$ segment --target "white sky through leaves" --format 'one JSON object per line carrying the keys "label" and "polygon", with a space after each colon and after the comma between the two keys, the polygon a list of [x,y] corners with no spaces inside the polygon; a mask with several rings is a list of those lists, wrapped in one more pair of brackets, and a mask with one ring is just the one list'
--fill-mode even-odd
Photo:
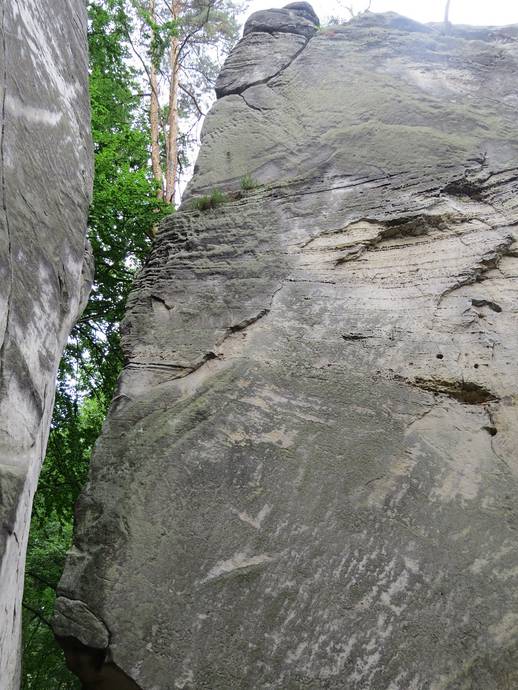
{"label": "white sky through leaves", "polygon": [[[518,0],[451,0],[450,15],[450,22],[460,24],[489,25],[518,24]],[[441,22],[444,16],[445,0],[372,0],[371,11],[378,12],[393,11],[421,22]],[[353,6],[356,11],[360,11],[368,5],[368,0],[345,0],[339,3],[332,0],[313,0],[311,4],[322,21],[331,16],[349,17],[345,6]],[[256,10],[274,7],[283,7],[291,0],[252,0],[247,10],[247,16]]]}

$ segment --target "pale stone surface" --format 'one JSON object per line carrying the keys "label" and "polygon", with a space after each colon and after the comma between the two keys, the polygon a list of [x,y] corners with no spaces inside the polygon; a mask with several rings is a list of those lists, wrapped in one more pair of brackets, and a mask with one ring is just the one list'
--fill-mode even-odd
{"label": "pale stone surface", "polygon": [[32,500],[44,454],[52,409],[57,368],[66,338],[88,295],[92,273],[91,258],[85,246],[86,217],[91,185],[91,153],[87,83],[86,9],[82,0],[10,0],[0,4],[0,104],[1,110],[0,153],[0,581],[0,689],[9,690],[18,687],[20,623],[25,553]]}
{"label": "pale stone surface", "polygon": [[[93,461],[90,480],[78,506],[76,540],[62,580],[57,622],[65,635],[68,599],[82,601],[110,632],[106,669],[123,671],[140,690],[206,689],[211,690],[501,690],[518,686],[518,346],[518,131],[515,75],[518,69],[517,27],[478,30],[424,27],[394,15],[373,15],[318,33],[276,78],[220,99],[207,119],[191,194],[212,187],[233,188],[247,171],[266,184],[208,213],[184,210],[166,221],[129,302],[122,336],[127,362]],[[90,687],[109,688],[101,670]]]}

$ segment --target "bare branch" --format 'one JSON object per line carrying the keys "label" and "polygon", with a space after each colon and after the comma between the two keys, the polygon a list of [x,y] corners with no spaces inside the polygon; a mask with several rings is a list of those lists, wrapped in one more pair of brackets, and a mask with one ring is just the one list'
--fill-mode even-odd
{"label": "bare branch", "polygon": [[349,6],[344,6],[347,11],[349,12],[351,19],[364,14],[370,11],[372,3],[372,0],[369,0],[367,7],[363,10],[358,12],[355,11],[353,5]]}
{"label": "bare branch", "polygon": [[156,98],[158,99],[158,93],[152,84],[152,80],[150,72],[148,67],[144,60],[136,48],[129,32],[126,32],[126,36],[131,47],[134,53],[141,63],[145,71],[153,92]]}
{"label": "bare branch", "polygon": [[27,571],[27,575],[36,580],[45,586],[55,591],[56,589],[56,585],[37,574],[32,571]]}
{"label": "bare branch", "polygon": [[200,116],[204,118],[205,114],[201,109],[196,98],[193,93],[180,83],[179,84],[179,88],[186,94],[190,97],[196,108]]}
{"label": "bare branch", "polygon": [[207,12],[204,20],[191,32],[187,34],[182,42],[179,47],[178,56],[180,57],[185,46],[189,44],[191,40],[209,21],[210,11],[215,4],[215,0],[209,0],[207,7]]}
{"label": "bare branch", "polygon": [[22,607],[33,614],[33,616],[43,623],[52,630],[52,627],[49,621],[45,618],[41,612],[36,609],[33,608],[29,605],[24,602],[23,601]]}

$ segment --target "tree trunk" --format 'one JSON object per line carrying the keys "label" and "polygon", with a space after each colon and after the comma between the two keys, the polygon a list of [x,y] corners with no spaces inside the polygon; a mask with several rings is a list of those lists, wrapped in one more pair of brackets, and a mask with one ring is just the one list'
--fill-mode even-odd
{"label": "tree trunk", "polygon": [[449,22],[449,14],[450,4],[451,0],[447,0],[445,9],[444,22],[446,24],[450,23]]}
{"label": "tree trunk", "polygon": [[[179,66],[179,52],[180,44],[177,36],[172,36],[170,44],[170,78],[169,107],[167,141],[166,193],[165,198],[166,202],[174,204],[177,178],[177,170],[178,166],[177,157],[178,117],[178,88]],[[172,6],[173,19],[176,20],[179,14],[179,2],[174,2]]]}
{"label": "tree trunk", "polygon": [[[163,174],[160,157],[160,151],[159,136],[160,132],[158,87],[157,72],[152,60],[151,62],[149,75],[151,88],[150,105],[150,127],[152,172],[154,179],[158,182],[159,186],[157,193],[158,198],[162,199],[164,195],[163,184]],[[149,5],[150,18],[155,19],[155,0],[150,0]]]}

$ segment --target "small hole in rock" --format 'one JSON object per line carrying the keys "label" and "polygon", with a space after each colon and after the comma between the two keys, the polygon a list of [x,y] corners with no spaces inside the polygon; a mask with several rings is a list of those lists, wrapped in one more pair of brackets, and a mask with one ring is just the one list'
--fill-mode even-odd
{"label": "small hole in rock", "polygon": [[497,428],[492,426],[487,426],[483,428],[493,437],[497,434]]}
{"label": "small hole in rock", "polygon": [[444,354],[438,354],[437,353],[436,358],[442,360],[444,356],[442,355]]}
{"label": "small hole in rock", "polygon": [[474,366],[475,369],[478,369],[479,368],[479,364],[477,363],[475,363]]}

